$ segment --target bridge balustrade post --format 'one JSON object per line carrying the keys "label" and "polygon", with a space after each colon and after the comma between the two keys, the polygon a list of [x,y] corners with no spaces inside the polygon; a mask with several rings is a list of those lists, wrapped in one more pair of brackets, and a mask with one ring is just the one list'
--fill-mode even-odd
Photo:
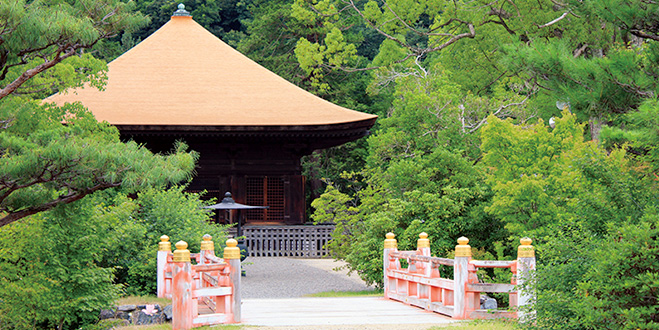
{"label": "bridge balustrade post", "polygon": [[215,256],[214,246],[214,242],[212,240],[212,236],[208,234],[205,234],[202,238],[202,240],[200,244],[200,259],[199,264],[208,264],[212,262],[208,260],[208,256]]}
{"label": "bridge balustrade post", "polygon": [[[431,256],[430,243],[427,233],[423,232],[419,234],[419,238],[417,241],[417,254],[430,257]],[[430,278],[432,270],[432,263],[428,262],[416,261],[416,268],[418,273],[429,278]],[[431,287],[428,285],[420,283],[417,283],[417,292],[418,298],[423,299],[431,299]]]}
{"label": "bridge balustrade post", "polygon": [[465,237],[461,237],[457,240],[458,244],[455,248],[454,267],[454,277],[453,279],[454,283],[453,318],[460,319],[467,319],[467,295],[466,288],[468,281],[469,271],[468,273],[469,262],[471,258],[471,247],[468,245],[469,239]]}
{"label": "bridge balustrade post", "polygon": [[[211,236],[209,234],[205,234],[202,238],[200,245],[199,260],[198,264],[209,264],[213,263],[209,260],[209,256],[215,256],[214,247],[214,243]],[[197,281],[197,287],[199,288],[208,286],[204,279],[203,274],[199,274]],[[219,272],[210,272],[210,276],[217,276]]]}
{"label": "bridge balustrade post", "polygon": [[[430,257],[431,255],[430,242],[428,238],[428,234],[424,232],[419,234],[419,238],[417,241],[417,254]],[[423,274],[426,276],[430,276],[431,272],[431,263],[420,262],[421,265],[417,265],[417,269],[423,269]]]}
{"label": "bridge balustrade post", "polygon": [[172,271],[173,275],[172,292],[172,310],[173,314],[172,321],[172,330],[187,330],[192,329],[193,325],[194,312],[195,308],[195,302],[192,296],[193,282],[192,269],[190,259],[190,251],[187,249],[188,245],[185,241],[180,241],[175,244],[176,248],[173,254],[173,258]]}
{"label": "bridge balustrade post", "polygon": [[521,322],[526,322],[531,316],[527,309],[532,305],[534,298],[534,293],[529,286],[533,272],[536,267],[536,261],[534,247],[531,245],[532,241],[529,237],[520,239],[520,246],[518,247],[517,266],[517,298],[518,310],[517,315]]}
{"label": "bridge balustrade post", "polygon": [[167,266],[167,258],[171,250],[171,242],[169,242],[169,237],[166,235],[162,235],[160,238],[161,242],[157,243],[159,247],[157,255],[157,297],[164,298],[169,291],[167,285],[165,278],[165,274]]}
{"label": "bridge balustrade post", "polygon": [[241,271],[240,250],[237,246],[238,242],[234,239],[227,239],[223,257],[226,263],[229,263],[230,271],[229,277],[231,282],[232,290],[231,300],[228,305],[230,305],[230,311],[227,311],[227,317],[233,323],[239,323],[241,320]]}
{"label": "bridge balustrade post", "polygon": [[390,268],[391,263],[389,258],[390,252],[397,251],[397,242],[395,238],[395,234],[390,232],[385,235],[386,239],[384,240],[383,261],[383,281],[384,297],[389,299],[389,293],[392,286],[395,286],[395,283],[389,283],[388,271]]}

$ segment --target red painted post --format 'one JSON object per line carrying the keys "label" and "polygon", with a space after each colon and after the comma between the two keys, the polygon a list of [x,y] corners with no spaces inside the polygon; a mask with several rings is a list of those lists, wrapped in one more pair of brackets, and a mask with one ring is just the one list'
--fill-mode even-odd
{"label": "red painted post", "polygon": [[[423,232],[419,234],[419,238],[417,241],[417,254],[430,257],[431,256],[430,243],[427,233]],[[416,265],[417,273],[426,277],[430,279],[432,268],[432,264],[429,262],[416,261]],[[417,295],[419,299],[430,299],[431,291],[430,286],[421,283],[417,283]],[[431,307],[428,304],[427,308]]]}
{"label": "red painted post", "polygon": [[468,317],[467,312],[467,301],[466,288],[468,281],[468,272],[469,262],[471,258],[471,248],[468,244],[469,240],[465,237],[461,237],[457,240],[458,244],[455,248],[454,269],[454,275],[453,282],[454,280],[453,318],[460,319],[465,319]]}
{"label": "red painted post", "polygon": [[195,302],[192,297],[193,283],[193,279],[190,258],[190,251],[187,249],[188,245],[185,241],[180,241],[175,244],[176,248],[173,254],[173,261],[172,270],[173,274],[172,293],[172,309],[173,314],[172,321],[172,330],[187,330],[192,329],[193,325],[194,312],[195,308],[194,304]]}
{"label": "red painted post", "polygon": [[527,237],[520,239],[521,244],[518,248],[517,265],[517,279],[518,291],[517,289],[518,317],[521,322],[527,322],[533,316],[526,311],[533,303],[534,297],[534,293],[528,285],[530,281],[536,266],[536,262],[534,248],[531,244],[532,240]]}
{"label": "red painted post", "polygon": [[[428,234],[424,232],[419,234],[419,238],[417,241],[417,254],[425,256],[431,256],[430,242],[428,238]],[[431,264],[423,263],[423,266],[417,266],[417,269],[421,268],[424,269],[423,274],[430,277]]]}
{"label": "red painted post", "polygon": [[397,242],[395,238],[395,234],[391,233],[385,234],[386,238],[384,242],[383,259],[383,279],[384,297],[389,299],[389,293],[390,289],[396,285],[395,283],[389,283],[389,279],[387,273],[387,272],[390,267],[391,263],[389,257],[390,252],[397,251]]}
{"label": "red painted post", "polygon": [[[209,234],[205,234],[202,238],[202,242],[200,243],[200,247],[199,260],[198,264],[209,264],[213,263],[209,260],[209,257],[215,257],[214,247],[214,243],[211,236]],[[197,288],[207,287],[208,286],[201,273],[197,280]],[[209,272],[209,275],[216,277],[220,274],[217,271],[215,272]]]}
{"label": "red painted post", "polygon": [[200,245],[200,259],[199,264],[210,264],[211,262],[209,261],[207,256],[210,256],[215,257],[214,247],[214,243],[212,240],[212,236],[208,235],[210,234],[206,234],[202,237],[202,241]]}
{"label": "red painted post", "polygon": [[[241,271],[240,250],[237,246],[238,242],[234,239],[230,239],[226,241],[226,246],[224,250],[224,259],[229,265],[230,271],[229,277],[231,282],[232,292],[230,304],[230,311],[227,311],[227,319],[232,323],[239,323],[241,320]],[[232,316],[228,316],[230,312]]]}
{"label": "red painted post", "polygon": [[161,298],[166,297],[167,291],[167,284],[165,280],[165,275],[167,263],[167,258],[171,250],[171,242],[169,242],[169,237],[163,234],[160,238],[161,242],[158,243],[159,247],[157,258],[157,297]]}

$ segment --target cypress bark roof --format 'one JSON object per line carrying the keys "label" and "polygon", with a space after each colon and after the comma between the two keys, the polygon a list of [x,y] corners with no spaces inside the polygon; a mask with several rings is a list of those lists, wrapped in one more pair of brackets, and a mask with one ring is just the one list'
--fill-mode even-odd
{"label": "cypress bark roof", "polygon": [[171,20],[139,44],[108,64],[108,81],[104,92],[91,87],[74,89],[48,97],[45,101],[60,104],[79,101],[89,109],[99,120],[120,126],[161,127],[168,126],[187,127],[191,126],[240,127],[258,126],[264,128],[269,127],[307,126],[342,126],[361,127],[365,130],[373,124],[377,116],[351,110],[328,102],[296,86],[256,63],[226,44],[206,30],[189,16],[173,16]]}

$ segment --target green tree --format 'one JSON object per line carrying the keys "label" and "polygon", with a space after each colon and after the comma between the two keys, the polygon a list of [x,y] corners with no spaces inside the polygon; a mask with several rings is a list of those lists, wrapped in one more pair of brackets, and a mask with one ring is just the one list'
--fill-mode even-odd
{"label": "green tree", "polygon": [[196,22],[197,22],[209,31],[235,48],[238,43],[245,35],[245,27],[242,21],[248,19],[251,15],[247,8],[252,1],[220,0],[192,0],[182,1],[160,0],[133,0],[136,5],[136,10],[144,15],[148,16],[151,20],[150,24],[139,29],[131,34],[131,38],[142,40],[146,38],[169,21],[173,13],[177,10],[177,6],[181,3],[185,5],[185,9],[190,12]]}
{"label": "green tree", "polygon": [[[537,291],[535,327],[542,329],[598,329],[604,324],[613,329],[623,329],[629,324],[635,324],[635,328],[645,328],[656,316],[653,305],[656,300],[642,298],[649,291],[656,290],[656,284],[646,276],[655,266],[654,248],[657,239],[652,234],[656,224],[656,208],[659,203],[656,193],[657,185],[643,170],[632,166],[623,149],[615,149],[610,152],[600,148],[594,141],[584,141],[583,126],[577,123],[576,116],[565,110],[562,117],[556,119],[555,127],[552,131],[541,122],[528,126],[519,126],[492,117],[482,132],[483,164],[489,169],[487,175],[494,194],[486,211],[503,220],[512,238],[526,236],[533,237],[538,253],[538,265],[535,284]],[[635,239],[630,238],[639,234],[638,230],[649,231]],[[641,286],[638,291],[628,288]]]}
{"label": "green tree", "polygon": [[2,27],[0,40],[0,226],[4,226],[21,218],[78,200],[96,191],[121,186],[129,190],[152,186],[160,186],[190,178],[196,157],[196,153],[186,153],[184,144],[176,145],[171,155],[155,155],[133,142],[121,143],[117,129],[105,123],[98,123],[91,114],[79,105],[53,107],[32,99],[54,91],[88,82],[95,87],[102,87],[104,63],[80,52],[126,29],[134,28],[144,22],[144,17],[130,12],[132,4],[114,0],[100,1],[72,1],[28,2],[17,0],[1,2],[0,7],[0,21]]}
{"label": "green tree", "polygon": [[638,166],[642,168],[647,168],[655,178],[659,178],[657,174],[659,170],[659,101],[655,98],[644,101],[636,112],[629,113],[623,118],[624,128],[607,126],[602,129],[602,138],[604,145],[610,148],[617,147],[629,147],[629,153],[635,157],[638,161]]}
{"label": "green tree", "polygon": [[87,196],[78,202],[59,206],[48,212],[44,212],[0,228],[0,314],[0,324],[7,329],[42,328],[74,329],[97,321],[99,310],[111,306],[120,294],[155,294],[157,246],[160,235],[167,234],[173,242],[180,240],[188,242],[193,252],[198,252],[200,239],[205,233],[212,236],[219,251],[225,242],[224,227],[211,222],[211,211],[201,208],[208,202],[202,202],[196,194],[183,193],[181,186],[165,190],[150,189],[140,193],[134,199],[115,189],[98,192]]}
{"label": "green tree", "polygon": [[[559,26],[567,21],[575,21],[579,23],[569,25],[569,29],[559,28],[557,38],[533,38],[517,44],[511,44],[506,47],[505,66],[514,71],[518,71],[536,84],[547,97],[544,107],[550,109],[555,102],[569,105],[572,111],[578,115],[580,121],[588,121],[591,139],[599,139],[600,131],[604,125],[621,126],[621,115],[630,112],[635,112],[643,101],[656,93],[657,47],[654,43],[657,39],[656,14],[659,9],[658,4],[639,1],[607,0],[603,1],[568,1],[561,5],[564,15],[551,26]],[[577,35],[574,31],[583,32]]]}
{"label": "green tree", "polygon": [[4,328],[13,329],[42,328],[72,329],[97,320],[99,309],[109,306],[119,295],[121,287],[113,283],[113,269],[98,267],[102,249],[112,248],[104,242],[110,228],[93,215],[99,210],[88,200],[77,203],[63,205],[50,212],[44,213],[0,228],[0,250],[3,254],[0,258],[0,292],[3,296],[0,300],[0,323]]}
{"label": "green tree", "polygon": [[[14,93],[32,93],[36,87],[49,88],[53,82],[38,80],[39,84],[34,83],[23,86],[36,76],[54,67],[69,58],[80,55],[83,50],[90,48],[102,40],[114,37],[123,30],[130,30],[146,22],[143,16],[132,13],[133,4],[115,0],[41,1],[10,0],[1,2],[0,10],[0,101]],[[69,70],[65,72],[69,76],[59,75],[54,79],[65,87],[81,83],[81,78],[92,79],[98,74],[98,70],[91,71],[87,69],[97,69],[99,65],[88,57],[79,57],[87,61],[69,61],[78,70]]]}
{"label": "green tree", "polygon": [[[508,230],[515,237],[526,235],[537,238],[546,237],[554,228],[555,224],[581,223],[580,216],[585,216],[582,226],[596,233],[606,232],[606,222],[621,221],[624,214],[617,214],[615,218],[610,218],[611,214],[604,213],[608,206],[617,209],[626,203],[631,203],[626,208],[631,211],[634,197],[619,190],[626,185],[614,176],[623,174],[627,165],[623,151],[616,151],[608,155],[593,143],[584,141],[583,126],[577,123],[576,116],[564,110],[563,117],[556,119],[556,127],[551,131],[542,121],[534,125],[523,127],[492,117],[488,119],[489,123],[482,131],[483,163],[489,168],[488,179],[494,192],[493,202],[486,210],[504,221]],[[617,197],[609,195],[612,188],[617,188]],[[608,202],[620,200],[613,205],[605,203],[608,197]],[[636,211],[627,215],[640,214]]]}

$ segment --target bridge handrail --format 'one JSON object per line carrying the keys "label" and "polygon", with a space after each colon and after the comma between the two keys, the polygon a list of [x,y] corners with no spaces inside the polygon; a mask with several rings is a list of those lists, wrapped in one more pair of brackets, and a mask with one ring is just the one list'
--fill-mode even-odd
{"label": "bridge handrail", "polygon": [[395,257],[399,259],[406,259],[410,261],[430,262],[434,266],[439,265],[454,266],[454,259],[436,257],[426,256],[417,254],[417,251],[392,251],[390,254],[391,257]]}
{"label": "bridge handrail", "polygon": [[[524,317],[524,310],[519,307],[529,305],[533,294],[522,284],[529,280],[530,272],[535,269],[535,254],[529,238],[522,238],[517,260],[471,260],[471,248],[468,244],[469,240],[464,237],[458,239],[454,259],[432,257],[427,233],[420,233],[416,251],[398,251],[394,233],[388,233],[385,238],[383,263],[384,275],[384,296],[388,298],[447,315],[457,319],[508,317]],[[480,310],[480,296],[481,292],[490,292],[509,293],[511,311]],[[480,283],[476,274],[477,268],[509,268],[513,274],[510,284],[502,283]],[[439,270],[440,265],[453,267],[453,279],[441,278]],[[400,259],[407,260],[408,268],[401,268]]]}
{"label": "bridge handrail", "polygon": [[[172,252],[169,237],[163,235],[159,244],[158,259],[158,297],[172,298],[172,330],[182,329],[187,330],[194,327],[224,323],[239,323],[241,319],[241,307],[240,284],[241,275],[240,252],[236,240],[232,239],[227,240],[223,258],[215,257],[214,244],[210,235],[204,235],[199,253],[193,254],[187,249],[188,244],[183,241],[176,242],[176,250]],[[212,314],[199,314],[199,306],[202,302],[211,309]],[[196,264],[192,265],[191,260],[195,260]]]}

